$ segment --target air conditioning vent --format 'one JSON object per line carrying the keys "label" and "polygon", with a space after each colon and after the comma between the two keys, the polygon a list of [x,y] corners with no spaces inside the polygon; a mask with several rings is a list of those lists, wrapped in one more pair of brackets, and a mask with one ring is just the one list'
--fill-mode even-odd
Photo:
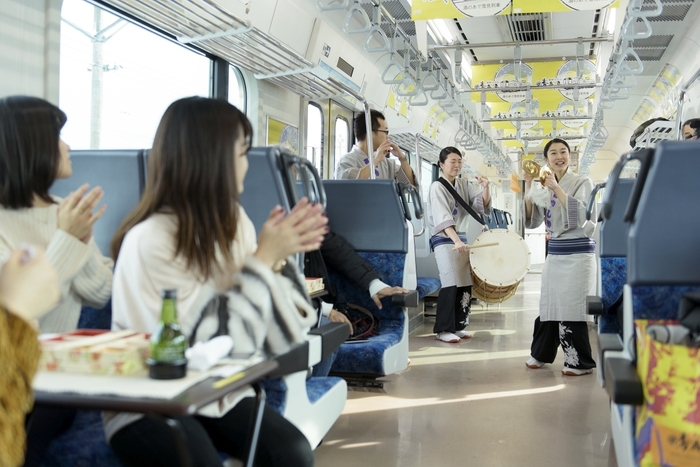
{"label": "air conditioning vent", "polygon": [[545,22],[546,18],[544,13],[536,14],[519,14],[507,15],[504,17],[507,22],[508,29],[510,33],[512,41],[519,42],[533,42],[546,40],[548,39],[546,31],[547,28]]}
{"label": "air conditioning vent", "polygon": [[673,39],[674,35],[652,35],[651,37],[643,39],[638,39],[634,40],[633,45],[634,50],[642,61],[657,61],[661,59],[670,43]]}
{"label": "air conditioning vent", "polygon": [[[684,20],[693,3],[693,0],[661,0],[663,8],[661,15],[647,18],[651,22],[680,22]],[[655,10],[656,6],[654,0],[644,0],[642,7],[642,11],[648,11]]]}

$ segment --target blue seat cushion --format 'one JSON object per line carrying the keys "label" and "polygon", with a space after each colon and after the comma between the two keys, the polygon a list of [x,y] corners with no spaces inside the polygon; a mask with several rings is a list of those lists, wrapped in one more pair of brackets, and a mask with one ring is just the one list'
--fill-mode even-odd
{"label": "blue seat cushion", "polygon": [[626,257],[600,257],[601,281],[602,285],[601,294],[601,299],[604,310],[608,310],[622,295],[624,286],[627,280],[627,274]]}
{"label": "blue seat cushion", "polygon": [[682,295],[688,292],[700,291],[700,287],[696,286],[632,286],[632,297],[633,313],[634,319],[678,319],[678,308]]}
{"label": "blue seat cushion", "polygon": [[124,467],[108,444],[105,436],[101,412],[92,410],[79,410],[70,429],[52,442],[42,463],[42,467],[90,467],[94,466],[109,467]]}
{"label": "blue seat cushion", "polygon": [[[360,343],[346,343],[340,346],[335,360],[331,368],[331,372],[340,373],[356,373],[380,375],[384,375],[384,353],[386,349],[398,343],[402,338],[405,321],[403,310],[399,307],[392,307],[390,296],[382,300],[382,309],[378,309],[366,290],[351,282],[334,271],[329,269],[330,282],[336,286],[339,303],[350,303],[364,307],[380,319],[379,335],[371,337],[368,342]],[[366,261],[373,266],[384,282],[392,286],[400,286],[403,282],[403,275],[405,260],[405,255],[401,253],[372,253],[362,252],[358,254]]]}
{"label": "blue seat cushion", "polygon": [[441,284],[439,279],[430,277],[417,277],[417,288],[420,300],[427,296],[435,292],[441,288]]}
{"label": "blue seat cushion", "polygon": [[281,414],[284,412],[286,405],[286,395],[287,387],[282,378],[275,378],[271,379],[265,379],[261,380],[261,384],[265,391],[266,399],[266,404],[276,411]]}
{"label": "blue seat cushion", "polygon": [[403,334],[404,319],[394,319],[392,320],[386,319],[381,321],[381,331],[379,335],[371,337],[367,342],[351,343],[345,343],[340,346],[337,352],[336,358],[331,368],[331,372],[336,373],[353,373],[379,375],[384,375],[383,362],[385,351],[400,341]]}
{"label": "blue seat cushion", "polygon": [[[261,381],[266,394],[266,403],[278,413],[282,414],[286,408],[287,398],[287,388],[286,384],[282,378],[268,379]],[[306,380],[306,392],[309,402],[313,404],[317,401],[334,386],[343,380],[338,377],[333,377],[325,376],[323,377],[312,377]]]}
{"label": "blue seat cushion", "polygon": [[599,317],[598,326],[598,332],[601,334],[617,334],[622,335],[622,330],[620,326],[619,318],[615,315],[603,315]]}
{"label": "blue seat cushion", "polygon": [[111,330],[111,324],[112,313],[111,302],[111,298],[105,306],[99,309],[87,306],[82,307],[77,329],[100,329]]}
{"label": "blue seat cushion", "polygon": [[312,404],[316,402],[334,386],[342,381],[343,378],[326,376],[327,377],[314,377],[307,379],[306,383],[307,393],[309,400]]}

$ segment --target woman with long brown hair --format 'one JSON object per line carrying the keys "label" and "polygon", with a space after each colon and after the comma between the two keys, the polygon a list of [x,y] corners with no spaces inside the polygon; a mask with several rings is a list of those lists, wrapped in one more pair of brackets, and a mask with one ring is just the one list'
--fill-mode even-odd
{"label": "woman with long brown hair", "polygon": [[[142,200],[117,231],[112,244],[113,255],[117,257],[113,298],[113,329],[131,329],[148,332],[156,328],[160,314],[162,289],[177,289],[178,311],[183,335],[209,339],[198,326],[203,309],[212,298],[224,293],[228,300],[229,328],[237,352],[263,351],[269,355],[283,352],[293,344],[304,339],[303,330],[315,322],[315,314],[296,279],[298,271],[285,275],[275,273],[290,254],[318,249],[327,227],[320,207],[302,199],[289,214],[278,207],[273,209],[256,242],[254,226],[238,202],[248,165],[246,154],[252,138],[252,128],[244,114],[226,101],[192,97],[176,101],[167,109],[159,125],[149,157],[148,179]],[[196,416],[178,418],[187,433],[187,446],[198,465],[221,465],[217,450],[239,458],[244,452],[248,419],[253,409],[253,398],[236,395],[230,400],[223,400]],[[129,465],[178,465],[168,429],[150,419],[128,414],[107,414],[106,432],[112,446],[120,458]],[[313,454],[307,440],[295,426],[266,406],[261,429],[256,466],[313,465]]]}

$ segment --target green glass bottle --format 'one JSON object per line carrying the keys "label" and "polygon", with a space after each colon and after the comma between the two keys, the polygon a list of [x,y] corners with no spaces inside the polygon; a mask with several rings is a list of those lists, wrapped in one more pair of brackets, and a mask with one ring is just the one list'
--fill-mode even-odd
{"label": "green glass bottle", "polygon": [[174,379],[186,377],[187,362],[185,352],[188,346],[186,338],[181,332],[177,316],[176,300],[177,296],[176,290],[162,290],[162,300],[161,318],[157,328],[150,336],[150,356],[147,361],[150,377],[156,379]]}

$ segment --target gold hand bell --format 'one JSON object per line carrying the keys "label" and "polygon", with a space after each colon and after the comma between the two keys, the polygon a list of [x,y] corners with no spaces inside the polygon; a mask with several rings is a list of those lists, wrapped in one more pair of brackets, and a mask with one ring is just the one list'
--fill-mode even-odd
{"label": "gold hand bell", "polygon": [[535,161],[530,159],[522,160],[521,167],[526,174],[534,178],[539,178],[540,182],[544,184],[548,173],[552,173],[551,169],[547,165],[540,167]]}

